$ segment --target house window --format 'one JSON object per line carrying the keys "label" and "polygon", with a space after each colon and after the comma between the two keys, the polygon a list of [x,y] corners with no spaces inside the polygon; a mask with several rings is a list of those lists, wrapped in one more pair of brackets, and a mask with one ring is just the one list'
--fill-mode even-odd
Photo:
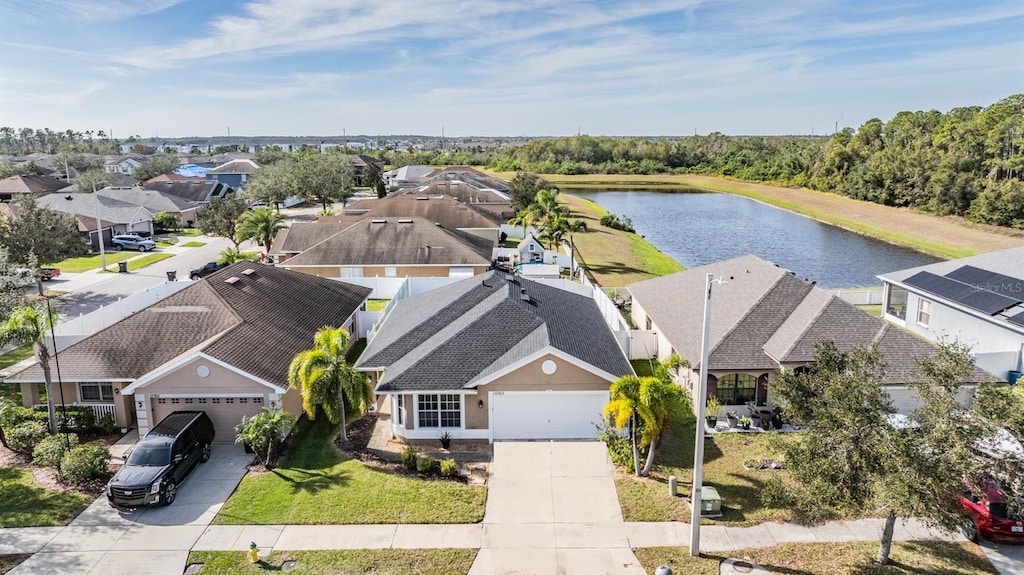
{"label": "house window", "polygon": [[385,267],[385,276],[388,277],[396,277],[397,275],[397,268],[393,266],[389,266]]}
{"label": "house window", "polygon": [[341,267],[340,270],[340,277],[363,277],[363,271],[361,267]]}
{"label": "house window", "polygon": [[79,385],[79,395],[82,402],[93,402],[112,403],[114,399],[112,384],[108,382],[81,382]]}
{"label": "house window", "polygon": [[736,373],[732,373],[718,376],[716,394],[719,400],[722,405],[742,405],[756,400],[757,377],[749,374]]}
{"label": "house window", "polygon": [[931,303],[929,300],[920,299],[918,303],[917,318],[917,323],[926,327],[930,324]]}
{"label": "house window", "polygon": [[418,395],[418,401],[419,427],[423,428],[452,427],[461,427],[461,396],[457,394],[441,394],[439,395]]}
{"label": "house window", "polygon": [[904,320],[906,319],[906,310],[908,298],[908,290],[894,286],[890,286],[886,303],[886,308],[885,313]]}
{"label": "house window", "polygon": [[396,395],[396,420],[399,425],[404,425],[404,395]]}

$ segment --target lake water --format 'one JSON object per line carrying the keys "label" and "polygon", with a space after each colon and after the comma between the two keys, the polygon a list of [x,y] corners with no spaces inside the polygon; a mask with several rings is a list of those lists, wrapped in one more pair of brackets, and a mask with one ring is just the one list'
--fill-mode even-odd
{"label": "lake water", "polygon": [[748,254],[770,261],[826,288],[872,286],[881,285],[875,275],[936,262],[935,257],[867,237],[740,196],[722,193],[674,193],[643,191],[583,191],[563,190],[567,193],[592,200],[619,217],[629,217],[638,233],[644,235],[648,241],[686,267],[691,268]]}

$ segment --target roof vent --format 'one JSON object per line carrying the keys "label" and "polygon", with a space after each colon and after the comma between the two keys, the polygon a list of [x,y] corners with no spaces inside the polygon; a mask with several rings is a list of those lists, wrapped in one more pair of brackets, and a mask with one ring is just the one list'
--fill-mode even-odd
{"label": "roof vent", "polygon": [[254,273],[255,273],[255,269],[251,268],[247,268],[247,269],[241,272],[244,275],[248,276]]}
{"label": "roof vent", "polygon": [[375,219],[371,220],[372,225],[373,224],[383,224],[387,223],[387,220],[385,219]]}
{"label": "roof vent", "polygon": [[524,289],[523,291],[520,295],[520,300],[526,302],[530,302],[531,300],[530,296],[524,292],[526,291]]}
{"label": "roof vent", "polygon": [[225,283],[233,284],[241,280],[240,279],[240,278],[236,276],[232,276],[224,280]]}
{"label": "roof vent", "polygon": [[400,219],[396,221],[398,222],[396,223],[403,224],[412,224],[414,220],[410,219]]}

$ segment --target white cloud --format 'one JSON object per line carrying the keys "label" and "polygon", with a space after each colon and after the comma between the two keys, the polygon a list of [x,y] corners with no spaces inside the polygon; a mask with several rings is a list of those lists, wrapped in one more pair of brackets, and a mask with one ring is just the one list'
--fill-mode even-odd
{"label": "white cloud", "polygon": [[43,20],[55,19],[60,20],[75,20],[98,21],[120,20],[163,11],[178,4],[184,0],[5,0],[2,4],[2,10],[32,19]]}

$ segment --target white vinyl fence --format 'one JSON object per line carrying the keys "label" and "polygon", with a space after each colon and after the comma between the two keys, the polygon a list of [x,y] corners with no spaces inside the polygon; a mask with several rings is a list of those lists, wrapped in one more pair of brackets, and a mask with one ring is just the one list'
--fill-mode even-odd
{"label": "white vinyl fence", "polygon": [[883,296],[884,292],[882,287],[872,287],[870,288],[832,289],[824,290],[829,293],[838,297],[854,305],[881,305],[883,302]]}

